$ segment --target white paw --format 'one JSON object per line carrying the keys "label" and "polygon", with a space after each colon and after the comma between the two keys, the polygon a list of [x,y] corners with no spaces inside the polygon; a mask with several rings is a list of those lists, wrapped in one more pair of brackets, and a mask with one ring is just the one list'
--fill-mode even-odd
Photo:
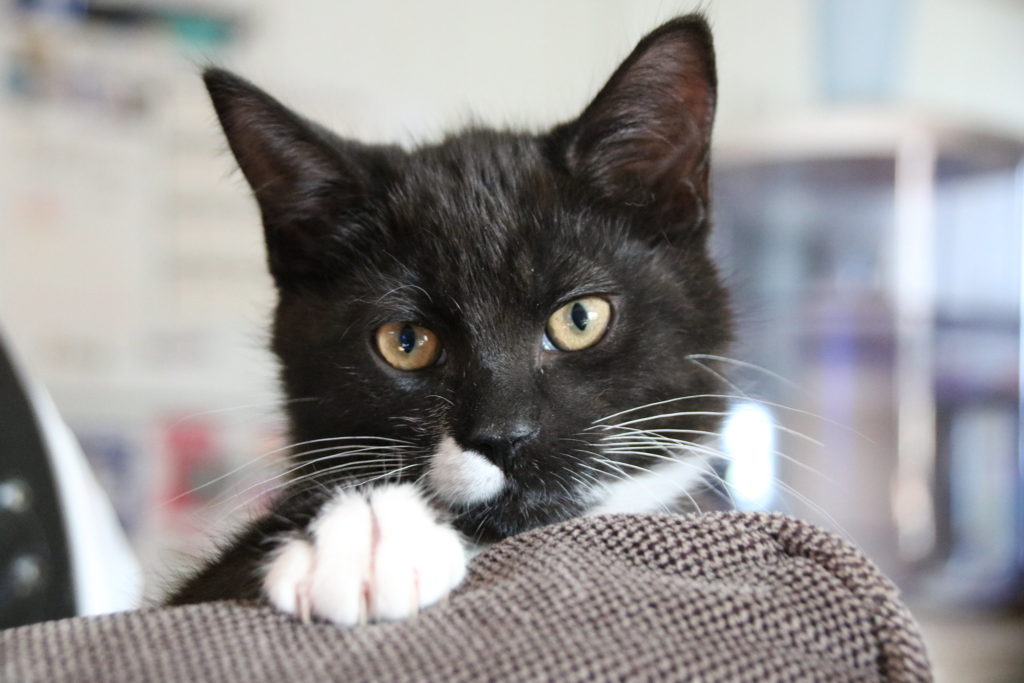
{"label": "white paw", "polygon": [[353,625],[371,620],[406,618],[443,598],[463,580],[466,568],[467,556],[456,530],[439,522],[413,485],[386,485],[367,492],[342,492],[325,505],[310,527],[310,539],[292,539],[283,544],[268,567],[263,582],[264,593],[270,602],[280,610],[306,620],[314,616],[342,625]]}

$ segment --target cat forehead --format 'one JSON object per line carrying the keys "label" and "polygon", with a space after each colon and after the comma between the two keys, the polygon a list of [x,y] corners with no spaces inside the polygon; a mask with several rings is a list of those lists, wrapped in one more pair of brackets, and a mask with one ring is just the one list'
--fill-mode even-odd
{"label": "cat forehead", "polygon": [[494,237],[500,232],[482,224],[477,231],[478,239],[454,241],[439,239],[435,234],[429,247],[414,247],[398,252],[387,276],[376,281],[379,292],[374,299],[379,305],[412,313],[440,309],[463,318],[484,318],[494,315],[505,315],[514,310],[527,315],[533,307],[547,307],[570,296],[617,290],[619,279],[609,261],[555,240],[549,243]]}
{"label": "cat forehead", "polygon": [[387,227],[386,258],[373,260],[388,276],[372,280],[378,289],[372,298],[395,315],[412,315],[440,308],[468,322],[475,319],[482,327],[487,317],[516,311],[526,317],[575,295],[617,291],[622,278],[621,267],[640,246],[617,218],[588,201],[545,157],[542,138],[478,129],[404,155],[384,205]]}
{"label": "cat forehead", "polygon": [[398,249],[425,269],[436,268],[440,275],[473,271],[507,277],[518,273],[525,276],[541,271],[549,278],[564,270],[575,277],[592,268],[603,247],[620,236],[612,226],[602,225],[602,217],[575,198],[542,154],[540,143],[535,138],[477,130],[409,155],[386,202],[391,232]]}
{"label": "cat forehead", "polygon": [[497,223],[522,222],[535,215],[564,209],[564,197],[559,196],[557,175],[543,155],[540,141],[530,136],[480,129],[450,137],[438,144],[421,148],[410,153],[401,166],[389,200],[400,213],[404,209],[413,222],[427,220],[444,221],[453,227],[470,226],[483,222]]}

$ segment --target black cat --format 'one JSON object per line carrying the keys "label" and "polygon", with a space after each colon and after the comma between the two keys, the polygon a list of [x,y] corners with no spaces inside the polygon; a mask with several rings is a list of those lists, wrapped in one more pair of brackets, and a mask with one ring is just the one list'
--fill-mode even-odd
{"label": "black cat", "polygon": [[412,151],[345,140],[300,117],[243,79],[217,68],[206,71],[205,80],[224,132],[262,211],[269,264],[279,295],[271,346],[280,360],[297,466],[293,480],[268,517],[256,522],[170,599],[173,604],[228,598],[267,599],[284,612],[345,623],[406,616],[446,595],[464,576],[468,544],[484,544],[542,525],[596,512],[673,510],[704,482],[714,450],[705,439],[717,430],[724,406],[718,378],[691,357],[722,352],[730,338],[731,323],[726,293],[706,252],[709,223],[709,144],[717,94],[711,33],[701,16],[685,16],[662,25],[642,40],[579,118],[537,135],[474,128]]}

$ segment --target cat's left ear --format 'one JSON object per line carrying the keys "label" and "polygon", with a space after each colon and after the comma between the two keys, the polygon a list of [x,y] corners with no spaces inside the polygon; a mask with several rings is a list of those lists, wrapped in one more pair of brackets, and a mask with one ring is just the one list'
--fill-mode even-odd
{"label": "cat's left ear", "polygon": [[644,37],[578,119],[554,129],[550,139],[556,162],[611,201],[657,212],[660,234],[673,242],[706,234],[708,220],[710,143],[716,100],[716,75],[712,37],[705,19],[698,15],[688,15],[668,22]]}
{"label": "cat's left ear", "polygon": [[216,67],[204,70],[204,80],[232,152],[251,187],[262,214],[270,270],[279,286],[305,285],[327,280],[344,268],[347,256],[373,242],[373,236],[366,236],[365,222],[357,218],[390,178],[389,149],[358,144],[338,138],[324,128],[296,114],[268,94],[242,78]]}

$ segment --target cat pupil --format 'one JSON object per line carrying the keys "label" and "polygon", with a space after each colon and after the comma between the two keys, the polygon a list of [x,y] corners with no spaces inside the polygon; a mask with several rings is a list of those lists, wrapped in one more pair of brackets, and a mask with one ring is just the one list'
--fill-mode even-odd
{"label": "cat pupil", "polygon": [[398,338],[399,344],[402,350],[407,354],[411,353],[415,349],[416,337],[415,332],[411,325],[404,325],[399,333]]}
{"label": "cat pupil", "polygon": [[585,307],[577,301],[572,308],[570,316],[573,323],[579,331],[584,331],[589,323],[589,315]]}

